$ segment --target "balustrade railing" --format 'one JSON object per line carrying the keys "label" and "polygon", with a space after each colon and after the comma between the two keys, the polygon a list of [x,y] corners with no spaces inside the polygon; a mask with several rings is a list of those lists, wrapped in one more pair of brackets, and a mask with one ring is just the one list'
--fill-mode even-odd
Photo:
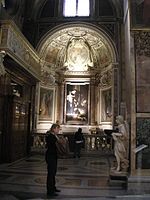
{"label": "balustrade railing", "polygon": [[[113,151],[113,141],[111,136],[110,135],[102,134],[84,134],[84,146],[83,150],[85,153],[88,152],[96,151],[110,153]],[[32,137],[33,141],[31,149],[33,151],[38,151],[38,152],[46,150],[45,149],[45,135],[47,134],[41,133],[36,133],[32,135]],[[74,135],[70,133],[63,133],[64,137],[68,137],[67,138],[69,142],[70,152],[73,152],[74,144],[74,143],[73,139]]]}

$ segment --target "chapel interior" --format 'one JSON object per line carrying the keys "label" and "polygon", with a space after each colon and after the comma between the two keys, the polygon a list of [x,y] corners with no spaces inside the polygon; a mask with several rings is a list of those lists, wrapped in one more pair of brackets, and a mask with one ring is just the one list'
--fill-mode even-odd
{"label": "chapel interior", "polygon": [[[53,123],[59,123],[61,128],[60,135],[67,137],[69,144],[70,156],[72,155],[73,149],[73,137],[78,128],[82,128],[85,140],[84,148],[82,150],[85,157],[93,155],[96,159],[100,154],[103,158],[110,157],[113,163],[114,149],[114,142],[111,134],[117,127],[116,120],[116,116],[121,115],[127,123],[129,127],[129,150],[128,154],[129,166],[127,171],[119,174],[112,174],[108,169],[108,178],[118,181],[124,180],[129,191],[133,191],[139,184],[140,178],[140,190],[149,193],[150,173],[150,161],[149,157],[150,149],[150,81],[149,77],[150,69],[150,0],[0,0],[0,170],[3,170],[2,166],[8,166],[32,155],[39,156],[44,155],[45,145],[45,135]],[[62,159],[60,169],[64,168]]]}

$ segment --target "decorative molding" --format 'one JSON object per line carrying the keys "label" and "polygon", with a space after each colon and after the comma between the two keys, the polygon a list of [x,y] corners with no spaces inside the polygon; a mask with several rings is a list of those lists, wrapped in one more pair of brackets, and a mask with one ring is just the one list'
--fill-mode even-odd
{"label": "decorative molding", "polygon": [[42,67],[41,74],[41,78],[42,84],[47,85],[54,85],[55,83],[55,74],[52,73],[50,69],[46,66],[43,68]]}
{"label": "decorative molding", "polygon": [[40,79],[41,68],[40,63],[40,59],[37,52],[34,49],[31,45],[26,39],[15,24],[11,21],[4,20],[2,21],[1,22],[1,41],[0,50],[5,50],[5,52],[17,62],[27,71],[32,74],[32,75],[38,79]]}
{"label": "decorative molding", "polygon": [[98,84],[100,88],[104,88],[112,86],[112,70],[108,70],[110,71],[107,71],[103,73],[97,73],[95,76],[96,83]]}
{"label": "decorative molding", "polygon": [[65,71],[64,75],[65,74],[66,75],[70,75],[77,76],[78,75],[83,76],[87,76],[91,75],[90,71]]}

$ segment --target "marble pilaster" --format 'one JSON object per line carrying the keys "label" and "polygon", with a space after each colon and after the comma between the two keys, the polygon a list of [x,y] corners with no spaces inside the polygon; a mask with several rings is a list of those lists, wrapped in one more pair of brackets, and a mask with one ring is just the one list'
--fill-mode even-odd
{"label": "marble pilaster", "polygon": [[112,77],[113,81],[112,79],[113,85],[112,83],[113,87],[113,95],[114,99],[113,108],[114,117],[118,115],[119,113],[119,102],[120,98],[119,91],[120,90],[119,85],[119,76],[118,63],[113,63],[112,66]]}
{"label": "marble pilaster", "polygon": [[62,81],[60,87],[60,95],[58,99],[59,99],[60,103],[60,105],[59,103],[60,107],[59,120],[62,125],[64,122],[64,115],[63,117],[64,113],[64,105],[65,101],[64,97],[65,99],[64,94],[64,87],[65,89],[64,81]]}
{"label": "marble pilaster", "polygon": [[90,88],[90,96],[91,102],[90,107],[91,105],[90,112],[90,123],[91,125],[95,125],[95,80],[93,79],[91,79]]}
{"label": "marble pilaster", "polygon": [[136,97],[135,80],[135,66],[134,49],[134,39],[131,34],[130,40],[130,44],[131,52],[130,58],[131,74],[131,125],[130,146],[131,151],[130,152],[130,172],[132,176],[135,172],[135,167],[136,155],[134,151],[134,150],[136,147],[136,100],[135,96]]}

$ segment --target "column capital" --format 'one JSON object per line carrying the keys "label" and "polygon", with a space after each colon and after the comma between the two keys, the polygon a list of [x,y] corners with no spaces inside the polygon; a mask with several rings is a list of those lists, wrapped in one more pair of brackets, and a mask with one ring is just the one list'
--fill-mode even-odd
{"label": "column capital", "polygon": [[90,82],[91,86],[94,85],[95,85],[95,77],[91,77]]}
{"label": "column capital", "polygon": [[119,63],[117,62],[115,62],[110,65],[112,65],[112,69],[118,69],[119,65]]}

